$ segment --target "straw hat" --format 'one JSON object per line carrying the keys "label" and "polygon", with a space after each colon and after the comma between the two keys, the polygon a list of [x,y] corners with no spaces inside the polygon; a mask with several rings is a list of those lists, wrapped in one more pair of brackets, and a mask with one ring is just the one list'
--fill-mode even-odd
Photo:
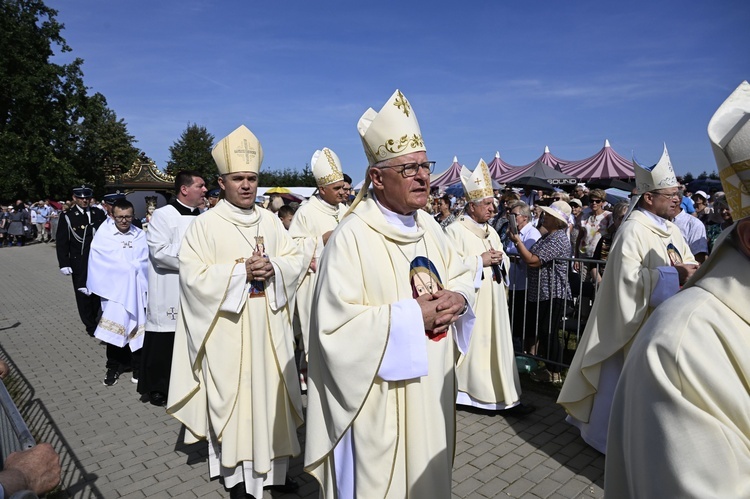
{"label": "straw hat", "polygon": [[567,224],[569,221],[569,217],[572,212],[571,208],[568,202],[562,201],[554,201],[549,207],[545,206],[540,206],[540,209],[545,213],[550,215]]}

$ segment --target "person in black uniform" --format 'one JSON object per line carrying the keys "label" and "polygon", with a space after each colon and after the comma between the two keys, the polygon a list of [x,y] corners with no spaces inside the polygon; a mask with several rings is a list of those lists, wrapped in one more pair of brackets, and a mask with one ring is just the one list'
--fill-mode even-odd
{"label": "person in black uniform", "polygon": [[86,287],[88,261],[91,242],[95,232],[107,217],[104,211],[97,208],[90,208],[89,204],[94,191],[86,186],[73,189],[73,198],[75,205],[60,216],[56,237],[56,250],[60,272],[64,275],[71,275],[75,293],[76,302],[80,317],[89,335],[93,336],[101,310],[100,298],[92,294],[87,296],[88,291]]}

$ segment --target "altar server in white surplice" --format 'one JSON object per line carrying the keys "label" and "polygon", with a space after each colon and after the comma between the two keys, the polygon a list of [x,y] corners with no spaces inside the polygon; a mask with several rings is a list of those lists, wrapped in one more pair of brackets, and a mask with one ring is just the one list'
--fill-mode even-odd
{"label": "altar server in white surplice", "polygon": [[420,209],[428,203],[429,175],[435,163],[428,160],[420,129],[408,99],[397,89],[379,113],[368,108],[357,125],[369,162],[367,181],[348,213],[328,241],[318,271],[310,333],[308,398],[305,469],[320,482],[323,498],[450,498],[455,436],[455,354],[466,351],[473,321],[474,265],[467,267],[432,217]]}
{"label": "altar server in white surplice", "polygon": [[734,218],[740,220],[725,230],[708,258],[678,295],[659,306],[639,332],[625,364],[614,398],[605,471],[605,497],[613,498],[695,497],[750,498],[750,327],[750,136],[750,85],[745,80],[718,109],[709,123],[708,130],[723,187]]}
{"label": "altar server in white surplice", "polygon": [[590,445],[602,453],[606,453],[606,438],[613,394],[625,359],[640,327],[658,305],[679,291],[680,286],[694,273],[698,265],[678,227],[669,221],[675,216],[679,202],[678,185],[666,147],[657,165],[647,168],[634,161],[636,183],[636,197],[630,202],[633,208],[618,230],[610,251],[606,271],[599,287],[591,313],[558,399],[568,413],[568,421],[580,429],[582,438]]}
{"label": "altar server in white surplice", "polygon": [[200,213],[199,206],[206,192],[205,183],[199,172],[179,171],[175,177],[175,188],[176,196],[167,205],[157,209],[151,215],[146,236],[149,248],[149,291],[146,330],[142,352],[142,361],[138,381],[138,392],[148,397],[152,405],[164,406],[167,400],[175,331],[179,306],[179,252],[184,234],[188,227]]}
{"label": "altar server in white surplice", "polygon": [[175,340],[167,410],[186,426],[185,443],[208,439],[210,476],[221,477],[232,497],[263,496],[263,487],[274,486],[288,492],[297,489],[296,483],[286,476],[290,457],[301,453],[296,431],[303,422],[301,396],[295,370],[291,317],[288,305],[302,271],[302,254],[276,215],[255,204],[259,171],[264,156],[259,141],[247,127],[241,126],[216,145],[212,152],[220,173],[219,184],[225,195],[213,208],[196,218],[186,232],[179,253],[180,306]]}
{"label": "altar server in white surplice", "polygon": [[494,196],[491,177],[486,163],[481,159],[473,173],[462,166],[460,177],[468,201],[463,215],[457,222],[446,227],[445,233],[467,265],[475,267],[475,308],[476,319],[468,352],[458,359],[456,369],[458,387],[457,404],[488,410],[508,410],[512,412],[530,412],[531,408],[520,404],[520,383],[513,348],[507,301],[509,258],[503,252],[500,237],[487,221],[495,214]]}
{"label": "altar server in white surplice", "polygon": [[308,269],[304,275],[296,294],[296,305],[299,316],[305,354],[309,351],[309,327],[314,288],[317,274],[316,269],[324,248],[331,234],[345,214],[346,206],[342,204],[345,198],[343,171],[338,156],[327,147],[315,152],[311,161],[311,169],[317,183],[319,192],[299,207],[295,214],[289,229],[290,234],[303,252],[304,262]]}
{"label": "altar server in white surplice", "polygon": [[142,348],[146,319],[148,264],[148,249],[144,232],[133,225],[133,205],[125,199],[119,199],[112,207],[112,222],[103,223],[92,240],[88,265],[87,290],[101,297],[102,305],[102,316],[93,335],[107,344],[107,371],[104,381],[105,386],[115,385],[121,373],[131,368],[131,353]]}

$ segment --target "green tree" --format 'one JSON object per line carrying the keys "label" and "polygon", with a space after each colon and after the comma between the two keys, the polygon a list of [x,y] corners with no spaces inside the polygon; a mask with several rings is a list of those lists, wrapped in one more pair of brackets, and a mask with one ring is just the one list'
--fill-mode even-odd
{"label": "green tree", "polygon": [[689,172],[685,174],[683,178],[683,182],[684,184],[688,184],[694,180],[693,174]]}
{"label": "green tree", "polygon": [[[92,151],[101,142],[117,145],[116,150],[132,149],[133,137],[127,134],[124,122],[118,122],[114,113],[106,108],[106,100],[99,94],[89,97],[83,81],[82,59],[78,58],[67,64],[57,64],[50,61],[53,56],[72,51],[61,35],[63,27],[55,18],[58,12],[47,7],[42,0],[0,0],[0,120],[0,174],[4,180],[0,185],[0,199],[55,197],[68,197],[72,186],[83,182],[100,186],[105,182],[100,155]],[[100,125],[112,120],[120,124],[118,133],[112,133],[113,127]]]}
{"label": "green tree", "polygon": [[304,168],[301,172],[290,168],[280,170],[269,170],[265,171],[261,169],[259,177],[259,185],[266,187],[316,187],[317,185],[308,164]]}
{"label": "green tree", "polygon": [[195,170],[202,174],[207,186],[212,187],[216,186],[218,173],[216,165],[211,154],[214,137],[204,126],[188,123],[187,127],[178,140],[169,148],[170,154],[170,159],[167,163],[167,170],[171,175],[183,170]]}

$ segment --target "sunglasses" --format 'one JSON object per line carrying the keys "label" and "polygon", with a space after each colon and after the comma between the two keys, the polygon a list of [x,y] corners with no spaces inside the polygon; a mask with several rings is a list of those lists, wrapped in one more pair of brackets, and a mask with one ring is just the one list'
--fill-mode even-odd
{"label": "sunglasses", "polygon": [[601,203],[604,201],[600,199],[590,199],[590,203],[594,204],[595,203]]}

